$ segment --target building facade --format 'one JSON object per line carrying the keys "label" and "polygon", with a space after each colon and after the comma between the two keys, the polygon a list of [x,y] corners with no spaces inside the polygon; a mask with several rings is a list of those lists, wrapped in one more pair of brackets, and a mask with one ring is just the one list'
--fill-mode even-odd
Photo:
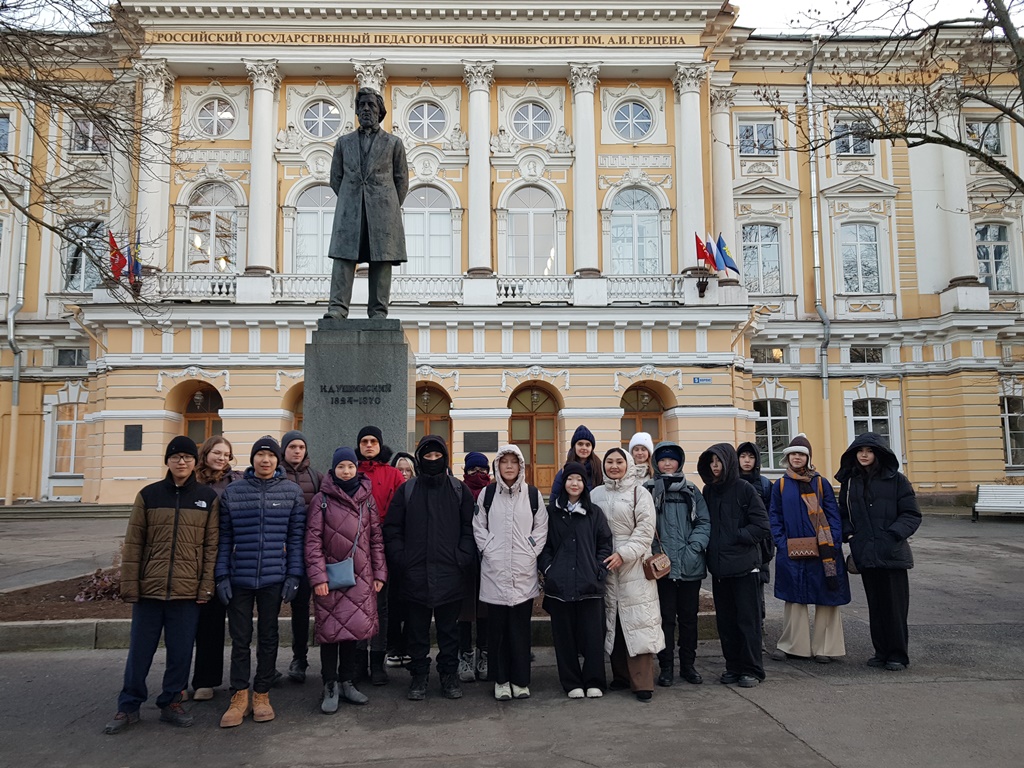
{"label": "building facade", "polygon": [[[838,109],[820,115],[820,130],[836,139],[817,154],[820,193],[812,196],[808,154],[795,151],[798,127],[762,98],[767,83],[794,115],[807,110],[802,70],[810,39],[758,37],[725,2],[542,4],[426,1],[418,3],[282,3],[277,7],[122,2],[147,31],[144,55],[130,62],[136,109],[152,121],[143,164],[130,169],[71,114],[48,110],[49,140],[69,166],[91,162],[94,182],[66,193],[103,254],[108,229],[142,245],[144,313],[133,312],[114,297],[91,262],[0,200],[0,308],[23,353],[19,408],[12,408],[12,349],[0,352],[0,406],[7,500],[130,501],[140,484],[159,476],[163,447],[172,435],[228,435],[241,459],[255,437],[302,426],[304,348],[324,310],[329,281],[326,255],[334,203],[328,180],[333,142],[353,127],[356,88],[377,87],[388,105],[384,128],[402,137],[410,163],[411,189],[404,211],[409,261],[394,278],[391,315],[402,320],[417,366],[417,430],[450,437],[455,461],[485,433],[522,447],[533,481],[546,490],[580,422],[594,430],[600,453],[640,430],[683,444],[691,471],[698,453],[713,442],[757,439],[765,467],[777,467],[781,450],[798,431],[811,437],[815,465],[831,476],[852,436],[868,429],[886,434],[921,494],[948,495],[1024,471],[1024,378],[1019,377],[1023,271],[1021,203],[987,170],[952,150],[866,142],[846,135],[850,118]],[[985,139],[1019,172],[1024,139],[1020,126],[998,123],[982,105],[956,117],[967,131],[985,127]],[[723,233],[741,274],[708,275],[697,269],[694,234]],[[24,160],[33,157],[28,121],[0,92],[0,150]],[[365,278],[356,282],[354,317],[365,304]],[[23,262],[24,307],[12,317]],[[60,175],[62,165],[51,158],[41,173]]]}

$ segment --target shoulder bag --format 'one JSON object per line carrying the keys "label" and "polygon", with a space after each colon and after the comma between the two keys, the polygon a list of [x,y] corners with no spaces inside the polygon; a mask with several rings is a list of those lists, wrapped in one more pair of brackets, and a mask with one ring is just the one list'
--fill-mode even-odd
{"label": "shoulder bag", "polygon": [[[355,586],[356,582],[354,570],[354,555],[357,548],[362,519],[362,510],[360,507],[356,534],[351,552],[348,558],[340,562],[334,563],[326,563],[326,568],[329,590],[345,589]],[[322,509],[326,514],[326,503],[323,499],[321,503]]]}
{"label": "shoulder bag", "polygon": [[[653,554],[643,560],[643,570],[647,580],[658,580],[666,576],[670,573],[671,565],[671,560],[663,551],[657,554]],[[636,521],[637,488],[634,485],[634,521]],[[664,550],[656,527],[655,525],[655,536],[661,549]]]}

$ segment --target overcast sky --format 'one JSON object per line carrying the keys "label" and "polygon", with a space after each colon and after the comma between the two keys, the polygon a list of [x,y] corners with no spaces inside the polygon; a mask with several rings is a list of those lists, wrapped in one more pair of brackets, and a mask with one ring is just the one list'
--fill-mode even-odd
{"label": "overcast sky", "polygon": [[[849,5],[849,0],[733,0],[740,10],[738,19],[741,26],[754,28],[761,32],[784,33],[798,33],[807,29],[809,24],[807,16],[810,10],[816,8],[820,11],[820,17],[824,19],[838,18]],[[911,0],[913,9],[933,20],[958,18],[964,15],[971,15],[979,6],[978,0]],[[871,0],[875,9],[888,5],[904,5],[896,0]],[[1021,5],[1020,0],[1011,0],[1012,5]]]}

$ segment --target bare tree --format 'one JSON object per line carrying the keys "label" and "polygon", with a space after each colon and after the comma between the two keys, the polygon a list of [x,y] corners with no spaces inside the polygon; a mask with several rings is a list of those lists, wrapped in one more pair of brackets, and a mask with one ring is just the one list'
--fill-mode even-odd
{"label": "bare tree", "polygon": [[844,115],[840,129],[816,133],[785,103],[781,91],[768,85],[759,89],[760,96],[780,114],[798,125],[799,145],[790,149],[809,151],[831,143],[840,151],[851,152],[871,141],[902,141],[908,146],[939,145],[960,151],[1005,179],[1011,193],[1024,193],[1024,177],[1008,164],[1007,139],[1001,136],[1000,125],[1024,126],[1024,45],[1016,25],[1024,6],[1024,0],[977,0],[976,13],[936,20],[937,0],[851,0],[842,16],[828,20],[818,11],[808,11],[803,18],[804,25],[814,36],[806,66],[829,76],[830,83],[814,88],[818,109]]}
{"label": "bare tree", "polygon": [[128,288],[126,275],[119,284],[112,281],[108,228],[127,258],[136,230],[129,216],[135,171],[146,149],[147,127],[137,106],[137,84],[131,67],[142,46],[143,31],[132,17],[107,0],[0,0],[0,119],[4,119],[0,147],[0,196],[27,222],[55,234],[63,254],[63,291],[87,290],[96,282],[106,281],[119,300],[141,309],[146,305],[137,289]]}

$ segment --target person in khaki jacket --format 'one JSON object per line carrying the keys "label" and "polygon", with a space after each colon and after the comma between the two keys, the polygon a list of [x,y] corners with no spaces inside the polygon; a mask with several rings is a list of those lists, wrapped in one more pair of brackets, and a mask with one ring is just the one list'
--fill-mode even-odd
{"label": "person in khaki jacket", "polygon": [[181,727],[192,726],[193,718],[181,705],[182,692],[187,686],[200,607],[214,597],[214,571],[219,535],[219,508],[216,490],[197,481],[194,471],[198,456],[197,446],[190,438],[181,435],[170,442],[165,452],[166,478],[143,488],[135,499],[124,540],[120,590],[123,601],[133,604],[129,651],[116,715],[105,727],[105,734],[117,734],[140,720],[139,709],[148,697],[146,680],[162,633],[166,648],[166,666],[160,695],[156,699],[161,721]]}

